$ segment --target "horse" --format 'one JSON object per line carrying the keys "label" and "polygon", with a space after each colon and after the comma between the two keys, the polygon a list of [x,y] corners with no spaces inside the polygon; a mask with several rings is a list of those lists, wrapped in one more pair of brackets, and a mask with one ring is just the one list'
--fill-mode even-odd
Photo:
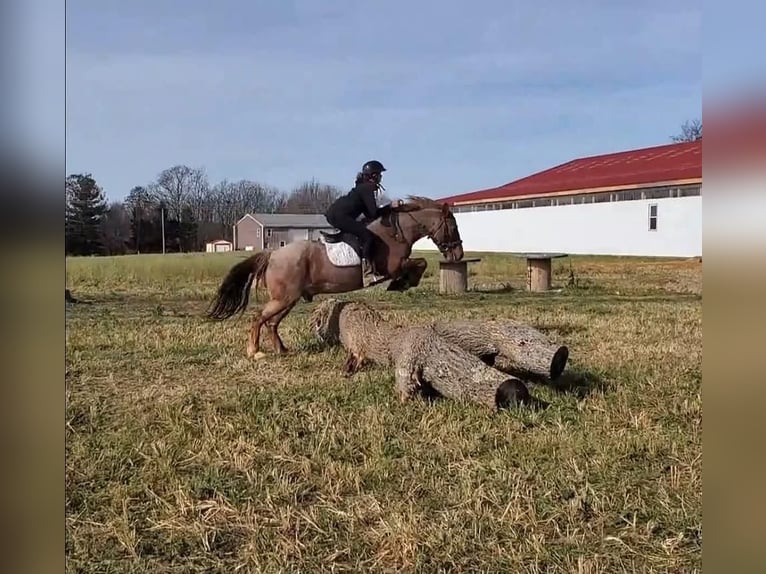
{"label": "horse", "polygon": [[[288,352],[278,333],[278,326],[301,298],[310,303],[317,294],[334,294],[355,291],[364,288],[362,272],[360,243],[357,238],[346,233],[321,231],[321,239],[294,241],[276,249],[261,251],[234,265],[223,280],[207,312],[207,318],[221,321],[244,312],[248,304],[251,287],[255,280],[256,298],[259,285],[264,284],[270,299],[253,318],[247,344],[247,357],[260,358],[266,355],[260,351],[260,334],[262,326],[266,323],[275,352],[280,355]],[[404,291],[418,285],[427,267],[427,261],[422,258],[409,259],[414,243],[427,236],[448,261],[459,261],[463,256],[462,243],[455,218],[448,204],[418,196],[410,196],[398,207],[388,207],[384,214],[365,224],[376,237],[376,245],[373,254],[373,267],[382,277],[368,287],[390,280],[388,291]]]}

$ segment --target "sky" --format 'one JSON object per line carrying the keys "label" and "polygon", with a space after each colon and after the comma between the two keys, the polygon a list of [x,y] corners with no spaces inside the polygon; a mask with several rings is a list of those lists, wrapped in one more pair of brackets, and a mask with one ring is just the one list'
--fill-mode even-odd
{"label": "sky", "polygon": [[668,143],[686,119],[702,118],[702,6],[699,1],[530,0],[388,0],[384,2],[365,0],[68,0],[66,31],[66,172],[91,172],[112,200],[123,198],[133,186],[149,184],[161,170],[179,163],[205,169],[211,182],[245,178],[287,189],[311,178],[350,189],[356,172],[368,159],[380,159],[388,169],[383,180],[390,197],[419,194],[437,198],[499,185],[581,156]]}

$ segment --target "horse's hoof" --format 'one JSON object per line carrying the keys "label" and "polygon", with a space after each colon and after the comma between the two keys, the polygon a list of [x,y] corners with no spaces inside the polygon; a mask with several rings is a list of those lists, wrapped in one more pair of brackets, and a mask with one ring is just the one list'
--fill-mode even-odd
{"label": "horse's hoof", "polygon": [[256,351],[254,346],[248,346],[246,352],[247,357],[254,360],[258,360],[265,357],[265,353],[261,351]]}

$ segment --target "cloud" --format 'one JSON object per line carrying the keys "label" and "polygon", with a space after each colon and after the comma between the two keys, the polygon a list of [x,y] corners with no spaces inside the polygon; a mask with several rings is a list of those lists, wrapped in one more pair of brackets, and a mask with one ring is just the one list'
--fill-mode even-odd
{"label": "cloud", "polygon": [[71,13],[67,89],[68,169],[91,170],[115,198],[176,162],[205,166],[213,179],[247,177],[286,187],[313,176],[332,183],[350,184],[360,163],[376,156],[389,166],[386,184],[392,197],[407,193],[446,195],[499,184],[579,155],[666,142],[685,119],[700,114],[699,9],[690,2],[650,2],[645,6],[590,1],[545,3],[545,10],[528,3],[472,2],[468,11],[464,2],[364,2],[226,3],[227,11],[191,0],[173,17],[168,4],[87,2]]}

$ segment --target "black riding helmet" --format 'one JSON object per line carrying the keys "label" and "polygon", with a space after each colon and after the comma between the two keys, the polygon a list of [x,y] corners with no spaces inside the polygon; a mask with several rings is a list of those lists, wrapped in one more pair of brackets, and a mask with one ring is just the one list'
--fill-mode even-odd
{"label": "black riding helmet", "polygon": [[362,174],[369,176],[375,174],[380,174],[387,170],[380,161],[375,160],[371,160],[362,165]]}

